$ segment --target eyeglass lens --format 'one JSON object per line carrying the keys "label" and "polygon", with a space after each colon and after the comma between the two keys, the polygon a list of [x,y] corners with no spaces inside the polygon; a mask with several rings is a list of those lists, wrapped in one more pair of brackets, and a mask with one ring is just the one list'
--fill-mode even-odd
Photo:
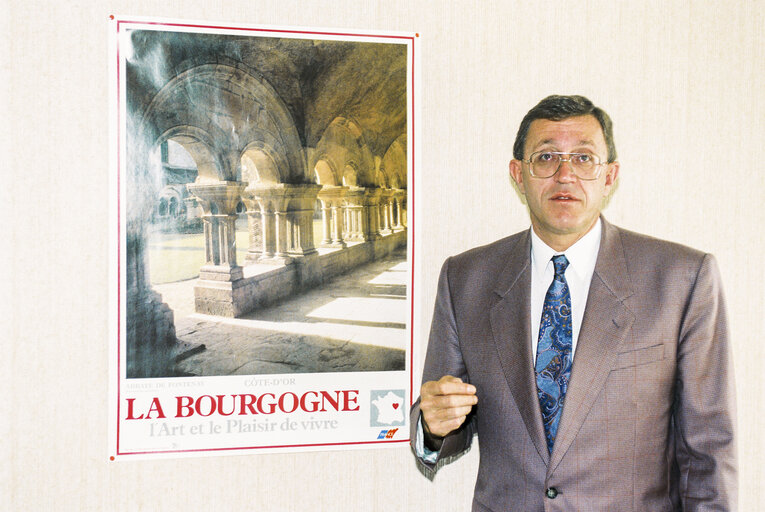
{"label": "eyeglass lens", "polygon": [[597,177],[599,160],[596,156],[588,153],[568,153],[546,152],[541,152],[532,154],[530,159],[533,175],[543,178],[549,177],[555,174],[563,161],[567,161],[577,176],[584,179],[593,179]]}

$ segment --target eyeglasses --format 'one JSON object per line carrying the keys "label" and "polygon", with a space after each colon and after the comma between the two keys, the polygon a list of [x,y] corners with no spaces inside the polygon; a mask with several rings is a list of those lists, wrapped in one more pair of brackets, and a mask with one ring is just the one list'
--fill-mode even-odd
{"label": "eyeglasses", "polygon": [[[529,165],[530,174],[534,177],[541,178],[549,178],[556,174],[560,168],[562,162],[568,162],[573,172],[579,179],[586,180],[594,180],[599,178],[602,167],[605,163],[601,161],[598,156],[590,153],[574,153],[543,151],[532,153],[528,160],[521,160]],[[567,155],[569,158],[562,158]]]}

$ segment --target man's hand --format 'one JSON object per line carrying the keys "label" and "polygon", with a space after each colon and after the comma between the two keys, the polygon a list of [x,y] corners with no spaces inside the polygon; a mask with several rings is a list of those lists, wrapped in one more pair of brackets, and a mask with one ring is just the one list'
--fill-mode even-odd
{"label": "man's hand", "polygon": [[428,381],[422,385],[420,407],[422,415],[426,445],[431,449],[439,450],[443,437],[461,426],[477,401],[476,390],[475,386],[464,382],[459,378],[447,375],[436,381]]}

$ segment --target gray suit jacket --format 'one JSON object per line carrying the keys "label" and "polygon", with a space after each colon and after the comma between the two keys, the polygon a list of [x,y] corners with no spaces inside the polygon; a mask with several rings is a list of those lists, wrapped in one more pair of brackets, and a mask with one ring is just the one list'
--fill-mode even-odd
{"label": "gray suit jacket", "polygon": [[[448,259],[442,269],[422,382],[452,374],[476,385],[479,402],[462,428],[446,437],[436,465],[417,460],[427,473],[469,448],[474,434],[479,434],[480,461],[473,503],[473,511],[618,511],[735,510],[737,496],[735,434],[735,391],[722,290],[714,257],[689,248],[623,230],[603,221],[602,238],[579,337],[562,418],[553,452],[548,454],[536,391],[530,328],[530,235],[528,230]],[[418,401],[411,410],[413,434],[420,414]],[[554,499],[545,496],[548,487],[558,491]]]}

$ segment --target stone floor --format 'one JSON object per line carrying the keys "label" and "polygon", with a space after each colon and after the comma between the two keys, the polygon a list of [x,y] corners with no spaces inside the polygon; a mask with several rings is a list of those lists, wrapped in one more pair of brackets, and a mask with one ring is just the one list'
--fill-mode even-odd
{"label": "stone floor", "polygon": [[234,319],[193,313],[193,287],[196,280],[154,286],[174,311],[177,337],[184,342],[205,344],[205,350],[179,362],[176,369],[180,375],[243,375],[264,374],[404,370],[408,340],[406,328],[409,315],[406,298],[407,276],[406,252],[403,247],[387,258],[370,263],[336,278],[329,283],[271,307]]}

